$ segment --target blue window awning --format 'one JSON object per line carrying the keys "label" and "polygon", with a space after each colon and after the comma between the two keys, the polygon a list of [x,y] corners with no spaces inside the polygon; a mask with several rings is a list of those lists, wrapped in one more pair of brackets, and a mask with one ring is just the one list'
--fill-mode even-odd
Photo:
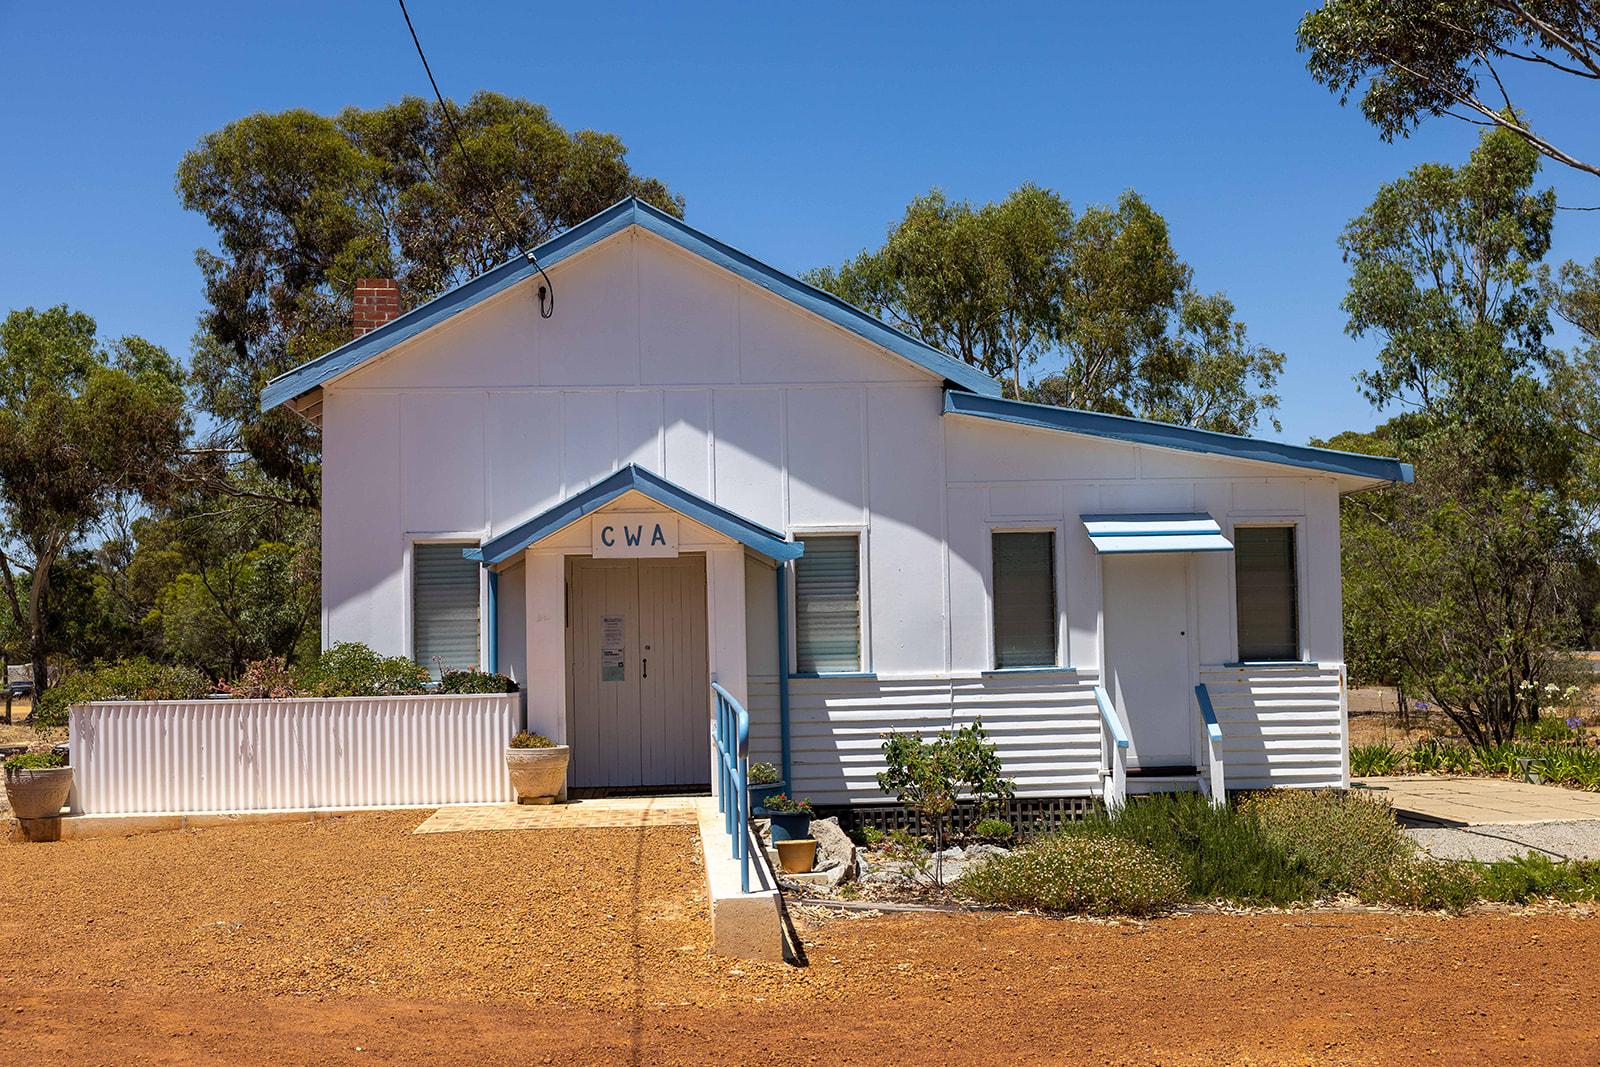
{"label": "blue window awning", "polygon": [[1214,518],[1206,513],[1149,513],[1143,514],[1085,514],[1080,517],[1097,553],[1110,554],[1232,551],[1233,547]]}

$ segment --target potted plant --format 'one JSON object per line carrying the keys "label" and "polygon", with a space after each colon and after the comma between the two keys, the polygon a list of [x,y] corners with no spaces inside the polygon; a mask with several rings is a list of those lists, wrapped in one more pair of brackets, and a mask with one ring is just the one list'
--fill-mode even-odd
{"label": "potted plant", "polygon": [[810,838],[810,824],[814,816],[814,811],[809,801],[792,799],[781,792],[769,798],[756,815],[769,819],[771,836],[774,843],[787,840],[804,840]]}
{"label": "potted plant", "polygon": [[72,784],[72,770],[65,754],[51,751],[20,754],[7,759],[4,764],[6,793],[15,816],[24,820],[57,817],[66,803]]}
{"label": "potted plant", "polygon": [[770,762],[755,762],[748,767],[747,781],[751,811],[762,808],[770,798],[784,791],[784,783],[781,778],[777,767]]}
{"label": "potted plant", "polygon": [[542,735],[521,731],[512,738],[506,751],[506,763],[519,804],[551,804],[558,798],[565,785],[570,754],[570,746],[558,745]]}
{"label": "potted plant", "polygon": [[814,867],[818,844],[816,840],[808,838],[775,841],[774,844],[779,856],[779,866],[784,873],[793,874],[808,874]]}

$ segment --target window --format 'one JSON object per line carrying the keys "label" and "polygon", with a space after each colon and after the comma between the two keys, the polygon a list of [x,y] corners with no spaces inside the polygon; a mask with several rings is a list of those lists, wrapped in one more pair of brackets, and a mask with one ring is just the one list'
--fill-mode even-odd
{"label": "window", "polygon": [[861,654],[859,536],[852,534],[804,536],[804,554],[795,561],[797,669],[803,673],[855,672],[861,669]]}
{"label": "window", "polygon": [[437,678],[441,667],[452,669],[477,668],[479,652],[479,564],[463,557],[462,550],[470,545],[463,543],[414,543],[413,548],[413,632],[414,660],[428,667]]}
{"label": "window", "polygon": [[995,532],[992,536],[994,651],[996,669],[1057,666],[1057,618],[1054,569],[1054,533],[1050,531],[1029,532]]}
{"label": "window", "polygon": [[1239,656],[1242,661],[1292,661],[1300,658],[1297,611],[1297,591],[1294,530],[1292,526],[1240,527],[1235,529],[1235,553]]}

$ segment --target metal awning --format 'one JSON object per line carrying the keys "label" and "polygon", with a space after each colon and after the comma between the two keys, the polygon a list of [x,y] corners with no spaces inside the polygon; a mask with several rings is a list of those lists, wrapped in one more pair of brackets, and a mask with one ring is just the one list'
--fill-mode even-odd
{"label": "metal awning", "polygon": [[1084,514],[1081,519],[1095,549],[1101,554],[1196,552],[1231,551],[1234,546],[1222,532],[1220,525],[1208,513],[1144,513],[1140,514]]}

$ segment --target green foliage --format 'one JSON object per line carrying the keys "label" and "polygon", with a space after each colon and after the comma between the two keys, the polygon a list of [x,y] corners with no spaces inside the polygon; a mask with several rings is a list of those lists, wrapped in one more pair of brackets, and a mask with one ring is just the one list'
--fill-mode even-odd
{"label": "green foliage", "polygon": [[747,784],[755,786],[776,784],[781,781],[780,771],[775,765],[769,762],[754,762],[749,765],[747,773]]}
{"label": "green foliage", "polygon": [[1254,820],[1266,842],[1281,851],[1301,867],[1322,896],[1360,892],[1381,882],[1391,868],[1412,856],[1415,847],[1396,823],[1388,802],[1359,792],[1320,792],[1297,790],[1279,790],[1250,797],[1240,806],[1240,817]]}
{"label": "green foliage", "polygon": [[26,636],[27,654],[41,683],[47,685],[45,663],[53,641],[49,630],[50,586],[58,564],[91,527],[112,512],[145,500],[158,500],[171,490],[176,459],[189,430],[181,368],[165,351],[137,337],[125,337],[107,346],[98,342],[94,320],[63,305],[41,311],[33,308],[13,311],[0,324],[0,595],[0,611],[9,611],[13,631]]}
{"label": "green foliage", "polygon": [[438,692],[448,694],[488,694],[517,692],[519,688],[515,680],[503,674],[482,672],[475,670],[450,670],[443,673],[439,681]]}
{"label": "green foliage", "polygon": [[1169,910],[1185,899],[1185,879],[1172,862],[1150,849],[1121,837],[1067,833],[1041,838],[1005,856],[997,857],[968,870],[954,886],[959,893],[978,901],[1015,907],[1095,915],[1150,915]]}
{"label": "green foliage", "polygon": [[863,826],[849,835],[857,845],[868,847],[876,847],[887,839],[887,835],[883,831],[871,826]]}
{"label": "green foliage", "polygon": [[250,662],[235,680],[218,683],[220,690],[238,699],[280,699],[300,696],[296,674],[281,656]]}
{"label": "green foliage", "polygon": [[[1192,287],[1192,273],[1171,248],[1166,221],[1134,192],[1124,193],[1115,206],[1091,206],[1076,216],[1064,197],[1027,183],[1001,201],[976,207],[935,190],[913,200],[880,249],[863,252],[840,267],[815,270],[806,279],[998,378],[1008,379],[1011,395],[1060,405],[1151,417],[1230,432],[1246,432],[1278,406],[1274,387],[1284,356],[1251,342],[1225,295],[1199,293]],[[1026,381],[1039,364],[1060,365],[1040,381]]]}
{"label": "green foliage", "polygon": [[894,829],[886,835],[879,834],[879,844],[886,869],[899,872],[899,879],[911,886],[916,887],[933,884],[942,885],[942,866],[930,852],[927,843],[920,837],[904,829]]}
{"label": "green foliage", "polygon": [[797,814],[814,815],[814,809],[808,800],[792,798],[780,792],[768,798],[763,805],[766,811],[783,814]]}
{"label": "green foliage", "polygon": [[1008,841],[1014,837],[1015,831],[1011,823],[1005,820],[996,818],[985,818],[978,821],[972,828],[972,835],[982,840],[997,842]]}
{"label": "green foliage", "polygon": [[541,748],[550,748],[557,747],[554,741],[543,735],[532,733],[525,730],[519,732],[509,741],[509,747],[516,749]]}
{"label": "green foliage", "polygon": [[1389,775],[1397,773],[1404,759],[1404,753],[1395,745],[1383,743],[1361,745],[1352,745],[1350,749],[1350,773],[1356,777],[1363,777]]}
{"label": "green foliage", "polygon": [[1515,73],[1537,64],[1545,73],[1560,72],[1586,79],[1600,78],[1600,37],[1592,4],[1567,0],[1525,0],[1515,3],[1474,0],[1326,0],[1322,7],[1303,16],[1298,30],[1299,47],[1310,53],[1308,67],[1313,77],[1338,95],[1342,104],[1360,91],[1362,112],[1386,140],[1408,136],[1426,116],[1450,116],[1467,121],[1499,124],[1555,160],[1591,174],[1600,174],[1600,166],[1577,159],[1553,142],[1561,138],[1535,129],[1522,110],[1514,108],[1511,94],[1519,91]]}
{"label": "green foliage", "polygon": [[22,753],[6,759],[3,765],[6,771],[39,770],[55,769],[69,766],[66,755],[52,751]]}
{"label": "green foliage", "polygon": [[356,642],[343,642],[335,645],[301,668],[298,681],[299,690],[309,695],[321,697],[338,697],[415,694],[427,692],[432,678],[427,668],[404,657],[383,657],[366,645]]}
{"label": "green foliage", "polygon": [[941,730],[933,741],[925,741],[917,735],[892,731],[885,734],[882,748],[887,769],[876,776],[881,789],[896,796],[907,806],[940,825],[963,795],[977,799],[981,809],[1005,802],[1014,794],[1014,783],[1002,776],[1002,768],[995,745],[988,741],[980,720],[954,731]]}
{"label": "green foliage", "polygon": [[1197,793],[1156,795],[1128,802],[1117,814],[1096,816],[1064,831],[1093,837],[1112,836],[1139,844],[1165,859],[1179,871],[1190,898],[1198,900],[1226,900],[1241,903],[1284,904],[1322,896],[1308,872],[1276,843],[1266,838],[1254,816],[1235,807],[1218,807]]}
{"label": "green foliage", "polygon": [[104,700],[189,700],[207,697],[215,689],[212,683],[203,673],[185,666],[158,663],[139,658],[105,664],[67,674],[38,698],[34,706],[34,721],[40,730],[66,727],[70,705]]}
{"label": "green foliage", "polygon": [[[568,132],[539,104],[481,91],[463,106],[449,105],[471,155],[463,155],[438,105],[411,97],[370,111],[351,107],[330,118],[301,109],[249,115],[203,137],[178,166],[177,189],[185,208],[200,213],[217,233],[217,248],[196,253],[208,301],[192,360],[200,407],[224,424],[226,438],[248,450],[269,477],[290,485],[299,501],[314,506],[318,492],[317,432],[288,411],[259,412],[257,394],[268,378],[336,347],[349,337],[349,308],[356,280],[363,276],[397,277],[408,300],[417,303],[516,255],[518,242],[530,246],[628,195],[637,195],[678,216],[683,202],[658,180],[632,173],[619,138],[595,131]],[[519,232],[505,234],[495,216],[511,220]]]}

